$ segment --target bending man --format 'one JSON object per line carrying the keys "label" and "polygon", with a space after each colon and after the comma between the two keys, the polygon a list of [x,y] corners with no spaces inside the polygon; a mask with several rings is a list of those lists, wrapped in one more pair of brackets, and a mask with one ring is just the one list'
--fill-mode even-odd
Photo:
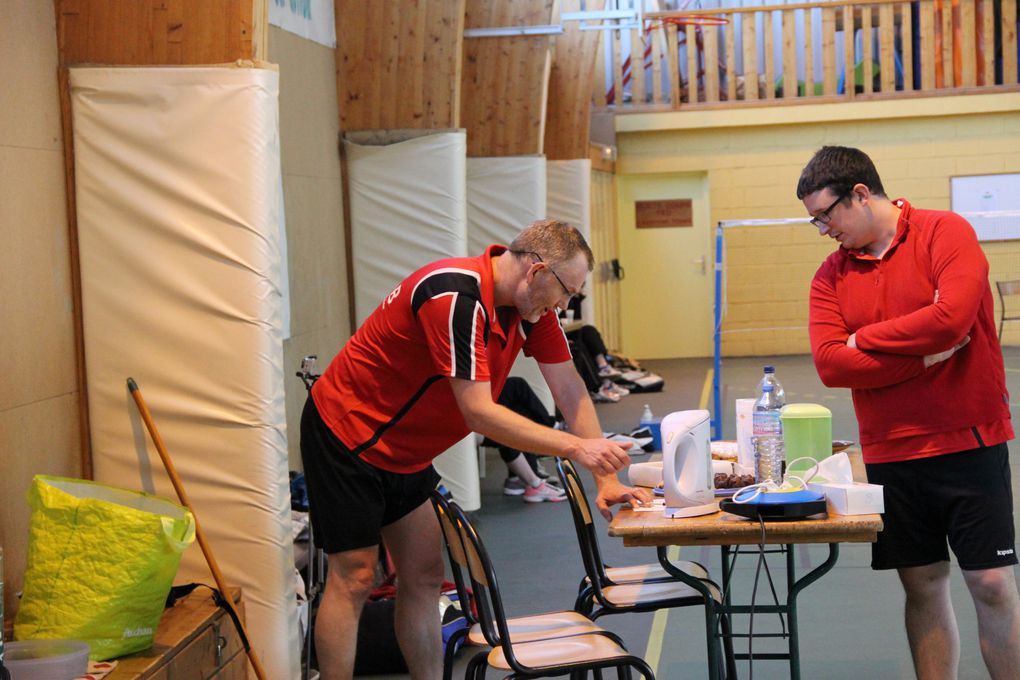
{"label": "bending man", "polygon": [[[447,259],[425,266],[399,284],[348,341],[313,388],[302,417],[301,448],[308,484],[314,529],[328,555],[329,572],[316,626],[316,648],[323,680],[352,677],[358,618],[373,583],[378,541],[383,538],[394,559],[399,579],[395,624],[398,640],[414,680],[438,679],[443,671],[438,601],[443,572],[439,528],[428,499],[438,480],[431,460],[472,431],[520,450],[566,457],[593,471],[599,488],[597,505],[606,516],[610,505],[621,502],[636,504],[650,500],[648,492],[623,486],[614,474],[630,461],[625,449],[603,438],[588,392],[575,370],[556,314],[580,289],[593,264],[592,252],[578,231],[563,222],[544,220],[529,225],[506,247],[493,245],[480,257]],[[519,350],[535,358],[571,433],[541,426],[495,403]]]}

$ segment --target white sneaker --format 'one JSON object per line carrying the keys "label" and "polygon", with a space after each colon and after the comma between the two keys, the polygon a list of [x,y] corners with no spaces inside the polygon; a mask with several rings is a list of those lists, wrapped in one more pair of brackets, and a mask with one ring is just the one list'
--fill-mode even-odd
{"label": "white sneaker", "polygon": [[564,490],[543,482],[536,487],[529,486],[524,492],[523,499],[525,502],[536,503],[547,501],[552,502],[560,502],[566,500],[566,494]]}
{"label": "white sneaker", "polygon": [[621,397],[626,396],[630,394],[630,390],[620,385],[615,383],[611,383],[609,387],[614,393]]}
{"label": "white sneaker", "polygon": [[611,378],[620,376],[621,372],[617,369],[612,366],[607,364],[599,369],[598,373],[600,377],[605,378]]}
{"label": "white sneaker", "polygon": [[591,396],[596,403],[603,403],[607,402],[616,403],[621,399],[620,395],[613,391],[611,382],[605,381],[598,391]]}

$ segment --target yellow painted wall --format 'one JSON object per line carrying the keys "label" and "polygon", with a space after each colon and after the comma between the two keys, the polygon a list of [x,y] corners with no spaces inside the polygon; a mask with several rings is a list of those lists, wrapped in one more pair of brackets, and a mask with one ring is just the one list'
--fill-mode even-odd
{"label": "yellow painted wall", "polygon": [[54,4],[35,0],[5,0],[0,11],[0,132],[0,234],[4,235],[0,256],[0,459],[0,546],[4,547],[5,615],[9,622],[17,609],[16,592],[21,591],[27,551],[29,510],[26,495],[32,476],[39,473],[77,477],[81,475],[81,459],[79,404],[81,395],[77,383],[69,243],[65,197],[64,156],[57,82],[57,47]]}
{"label": "yellow painted wall", "polygon": [[[805,107],[782,107],[782,117],[769,108],[767,117],[749,109],[721,114],[716,128],[710,112],[699,114],[701,127],[686,125],[680,129],[663,129],[667,124],[678,125],[679,114],[663,114],[660,120],[649,114],[637,122],[629,116],[617,116],[618,173],[632,177],[677,172],[706,172],[712,223],[728,220],[803,217],[806,212],[794,193],[800,172],[815,150],[826,144],[854,145],[866,151],[875,161],[889,197],[905,197],[918,207],[950,209],[950,176],[1020,172],[1020,98],[995,95],[946,98],[945,103],[913,100],[890,102]],[[808,291],[812,275],[834,244],[808,225],[730,231],[727,235],[728,302],[722,346],[724,355],[768,355],[809,352],[806,328]],[[991,279],[1020,278],[1020,241],[983,244],[991,266]],[[1004,335],[1004,342],[1020,342],[1020,322]]]}

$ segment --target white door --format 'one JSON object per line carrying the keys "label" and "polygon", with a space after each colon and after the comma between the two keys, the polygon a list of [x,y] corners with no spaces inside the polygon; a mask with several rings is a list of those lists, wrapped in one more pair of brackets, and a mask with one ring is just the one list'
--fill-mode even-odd
{"label": "white door", "polygon": [[[712,356],[713,259],[708,199],[707,178],[702,174],[618,176],[619,200],[620,258],[625,274],[621,287],[622,352],[639,359]],[[669,200],[690,199],[692,226],[680,227],[636,228],[636,202]]]}

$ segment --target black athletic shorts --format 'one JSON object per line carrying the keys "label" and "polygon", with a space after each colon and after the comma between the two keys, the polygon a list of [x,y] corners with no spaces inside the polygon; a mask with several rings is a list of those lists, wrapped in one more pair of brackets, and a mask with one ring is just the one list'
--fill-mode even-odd
{"label": "black athletic shorts", "polygon": [[914,460],[866,465],[869,482],[883,485],[885,510],[883,517],[884,527],[872,549],[872,569],[886,569],[922,566],[948,560],[947,540],[962,569],[977,570],[1017,564],[1011,483],[1007,445],[1003,444]]}
{"label": "black athletic shorts", "polygon": [[381,529],[405,516],[427,501],[441,479],[432,466],[412,474],[399,474],[383,470],[364,461],[349,451],[323,421],[310,396],[304,408],[301,421],[301,453],[308,490],[311,522],[316,544],[329,554],[380,544]]}

